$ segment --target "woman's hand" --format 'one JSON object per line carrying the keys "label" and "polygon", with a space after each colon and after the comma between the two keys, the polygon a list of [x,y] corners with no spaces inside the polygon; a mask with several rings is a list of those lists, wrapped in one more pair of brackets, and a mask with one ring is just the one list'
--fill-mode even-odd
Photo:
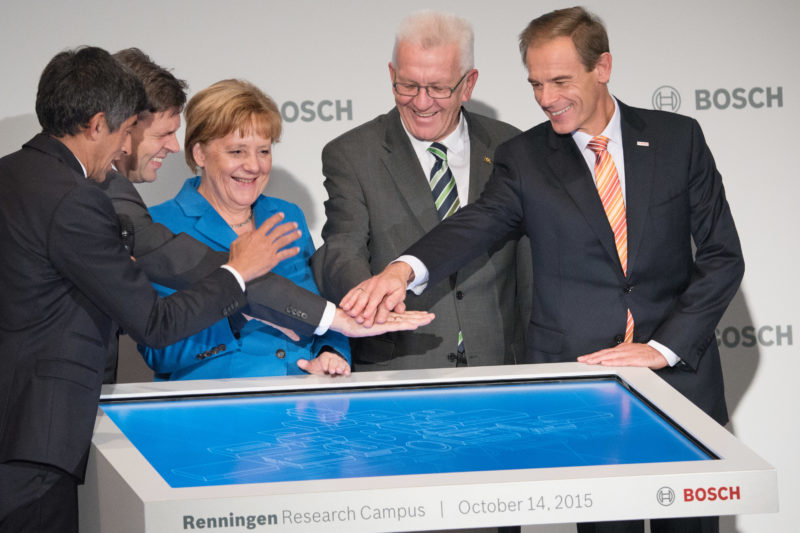
{"label": "woman's hand", "polygon": [[351,372],[349,363],[339,355],[333,352],[323,351],[315,358],[310,360],[304,359],[299,359],[296,364],[300,369],[310,374],[325,374],[333,376],[340,375],[348,376]]}

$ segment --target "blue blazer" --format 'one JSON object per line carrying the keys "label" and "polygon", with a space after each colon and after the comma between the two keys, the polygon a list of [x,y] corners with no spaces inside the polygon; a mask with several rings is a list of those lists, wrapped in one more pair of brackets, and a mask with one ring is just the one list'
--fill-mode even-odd
{"label": "blue blazer", "polygon": [[[139,349],[149,366],[155,371],[157,380],[202,379],[297,374],[303,373],[297,366],[297,360],[315,358],[324,346],[330,346],[350,361],[349,341],[346,337],[333,331],[294,342],[278,331],[257,321],[250,321],[238,332],[234,331],[228,319],[223,319],[204,331],[162,349],[139,345]],[[187,180],[175,198],[150,209],[153,220],[162,223],[175,233],[185,233],[219,251],[228,251],[231,242],[238,236],[197,190],[201,178],[195,177]],[[318,293],[309,265],[309,259],[315,250],[304,215],[298,206],[287,201],[261,195],[253,206],[256,226],[277,212],[284,212],[286,221],[295,221],[303,236],[294,244],[301,248],[300,253],[280,263],[271,270],[308,290]],[[161,296],[171,294],[172,290],[155,284]]]}

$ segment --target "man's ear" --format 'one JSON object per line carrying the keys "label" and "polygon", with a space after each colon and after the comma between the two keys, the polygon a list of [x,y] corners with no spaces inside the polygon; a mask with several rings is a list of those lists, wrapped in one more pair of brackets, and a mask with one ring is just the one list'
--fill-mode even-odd
{"label": "man's ear", "polygon": [[612,57],[609,52],[605,52],[599,57],[595,66],[595,70],[599,83],[608,83],[610,79],[612,66]]}
{"label": "man's ear", "polygon": [[82,133],[92,140],[96,140],[103,131],[108,129],[106,118],[104,112],[98,112],[89,119],[87,127],[83,129]]}

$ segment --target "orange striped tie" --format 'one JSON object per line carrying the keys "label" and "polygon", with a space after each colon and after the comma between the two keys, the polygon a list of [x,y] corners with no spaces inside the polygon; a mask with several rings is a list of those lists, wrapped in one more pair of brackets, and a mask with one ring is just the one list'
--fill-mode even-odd
{"label": "orange striped tie", "polygon": [[[588,148],[595,153],[595,181],[604,209],[614,234],[616,247],[623,271],[627,276],[627,226],[625,206],[617,170],[611,156],[607,150],[608,138],[603,136],[596,136],[588,144]],[[624,342],[631,343],[633,339],[634,320],[628,308],[626,330]]]}

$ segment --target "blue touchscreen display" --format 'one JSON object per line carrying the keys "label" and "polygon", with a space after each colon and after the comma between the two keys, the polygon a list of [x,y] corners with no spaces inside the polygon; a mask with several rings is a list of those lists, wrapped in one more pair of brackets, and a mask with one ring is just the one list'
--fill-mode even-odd
{"label": "blue touchscreen display", "polygon": [[609,380],[495,384],[429,388],[357,390],[304,394],[109,403],[100,406],[171,487],[177,487],[518,469],[707,460],[712,458],[617,381]]}

